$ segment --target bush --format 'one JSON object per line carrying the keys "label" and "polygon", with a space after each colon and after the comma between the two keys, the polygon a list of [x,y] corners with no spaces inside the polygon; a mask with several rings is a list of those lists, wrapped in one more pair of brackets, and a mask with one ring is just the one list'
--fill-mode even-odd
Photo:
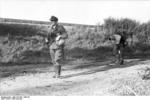
{"label": "bush", "polygon": [[[118,27],[122,26],[121,27],[122,31],[124,31],[129,39],[131,41],[129,41],[131,45],[129,46],[132,46],[142,52],[143,52],[143,48],[136,48],[136,46],[140,46],[135,44],[139,43],[141,45],[145,44],[147,47],[149,44],[150,35],[149,37],[150,29],[150,22],[142,24],[140,24],[134,20],[126,19],[128,18],[123,19],[119,19],[109,18],[104,20],[104,24],[100,26],[98,25],[94,27],[88,27],[82,26],[76,25],[78,26],[66,27],[65,25],[69,37],[66,42],[66,48],[68,51],[73,49],[78,48],[86,50],[96,50],[97,48],[104,47],[111,47],[111,44],[108,42],[107,37],[112,34],[113,34],[118,31]],[[31,51],[35,52],[38,51],[42,52],[43,48],[45,48],[45,46],[43,40],[47,35],[50,30],[48,25],[36,25],[22,24],[4,23],[0,23],[0,60],[4,62],[15,61],[25,58],[23,57],[24,52]],[[47,51],[43,51],[48,54],[50,52],[46,49],[43,49]],[[150,48],[148,47],[145,49],[147,50]]]}
{"label": "bush", "polygon": [[100,47],[103,43],[104,45],[105,34],[104,36],[104,31],[95,31],[95,29],[93,29],[86,27],[79,27],[81,28],[77,27],[72,28],[74,29],[68,31],[69,35],[69,37],[67,41],[67,48],[70,49],[76,48],[78,47],[86,49],[94,49]]}

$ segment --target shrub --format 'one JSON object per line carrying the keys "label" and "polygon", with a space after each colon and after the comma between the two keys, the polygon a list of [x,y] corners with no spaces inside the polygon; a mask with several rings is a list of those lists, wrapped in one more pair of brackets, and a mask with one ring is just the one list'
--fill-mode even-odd
{"label": "shrub", "polygon": [[[134,20],[128,19],[127,18],[121,19],[108,18],[104,20],[104,24],[100,26],[101,25],[97,25],[94,27],[87,27],[79,25],[73,26],[71,27],[65,26],[69,37],[66,42],[66,48],[64,49],[70,50],[74,50],[72,49],[78,48],[86,50],[93,50],[97,48],[104,47],[111,47],[111,44],[107,41],[107,37],[112,34],[113,34],[118,31],[118,27],[121,26],[121,29],[125,32],[131,43],[130,42],[131,45],[136,47],[137,45],[135,44],[139,43],[139,44],[143,45],[144,42],[148,47],[149,43],[150,35],[149,36],[150,30],[150,22],[142,24],[140,24]],[[41,48],[45,48],[45,46],[43,40],[47,35],[50,30],[48,25],[39,25],[22,24],[4,23],[0,23],[0,56],[1,61],[7,62],[12,61],[17,61],[17,59],[21,59],[25,58],[23,56],[24,52],[31,51],[44,50]],[[138,49],[139,49],[143,52],[144,51],[139,48],[135,48]],[[47,53],[48,53],[48,49],[47,51],[43,51]]]}

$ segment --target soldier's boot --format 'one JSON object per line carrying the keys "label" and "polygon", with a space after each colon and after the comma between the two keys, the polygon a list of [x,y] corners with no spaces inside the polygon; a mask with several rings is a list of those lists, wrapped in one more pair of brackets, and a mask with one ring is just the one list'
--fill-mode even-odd
{"label": "soldier's boot", "polygon": [[123,65],[124,64],[124,60],[121,58],[119,62],[120,65]]}
{"label": "soldier's boot", "polygon": [[53,78],[60,78],[61,72],[61,66],[59,65],[55,65],[55,76],[54,74]]}
{"label": "soldier's boot", "polygon": [[123,54],[122,49],[119,55],[119,64],[122,65],[124,64]]}
{"label": "soldier's boot", "polygon": [[58,65],[58,68],[57,77],[60,78],[61,72],[61,65]]}
{"label": "soldier's boot", "polygon": [[116,57],[115,64],[119,64],[119,54],[116,54]]}
{"label": "soldier's boot", "polygon": [[57,74],[57,67],[55,63],[54,66],[54,74],[53,78],[56,78]]}

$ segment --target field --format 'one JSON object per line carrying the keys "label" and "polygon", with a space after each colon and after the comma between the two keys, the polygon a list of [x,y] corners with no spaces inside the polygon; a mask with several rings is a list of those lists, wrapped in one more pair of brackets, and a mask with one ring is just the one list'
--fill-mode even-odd
{"label": "field", "polygon": [[[129,38],[131,44],[125,50],[125,65],[117,65],[112,62],[114,58],[113,56],[111,43],[106,39],[107,35],[111,34],[112,30],[108,30],[107,27],[97,26],[94,27],[78,25],[69,26],[65,26],[68,32],[69,38],[67,41],[65,51],[66,58],[62,70],[62,75],[61,79],[53,79],[53,66],[52,66],[48,48],[43,41],[47,34],[49,30],[48,25],[38,24],[18,23],[4,22],[0,24],[0,82],[0,95],[103,95],[121,95],[125,96],[130,95],[134,96],[137,95],[150,95],[150,85],[149,87],[150,79],[150,62],[149,41],[146,36],[146,41],[138,37],[142,34],[133,34],[133,38]],[[142,31],[138,29],[139,33]]]}

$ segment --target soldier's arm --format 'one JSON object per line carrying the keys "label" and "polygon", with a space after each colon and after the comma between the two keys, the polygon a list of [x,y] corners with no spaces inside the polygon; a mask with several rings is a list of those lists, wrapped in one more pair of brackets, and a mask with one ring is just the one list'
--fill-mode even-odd
{"label": "soldier's arm", "polygon": [[68,35],[64,27],[62,26],[60,26],[60,33],[61,31],[60,37],[64,39],[67,39],[68,37]]}

